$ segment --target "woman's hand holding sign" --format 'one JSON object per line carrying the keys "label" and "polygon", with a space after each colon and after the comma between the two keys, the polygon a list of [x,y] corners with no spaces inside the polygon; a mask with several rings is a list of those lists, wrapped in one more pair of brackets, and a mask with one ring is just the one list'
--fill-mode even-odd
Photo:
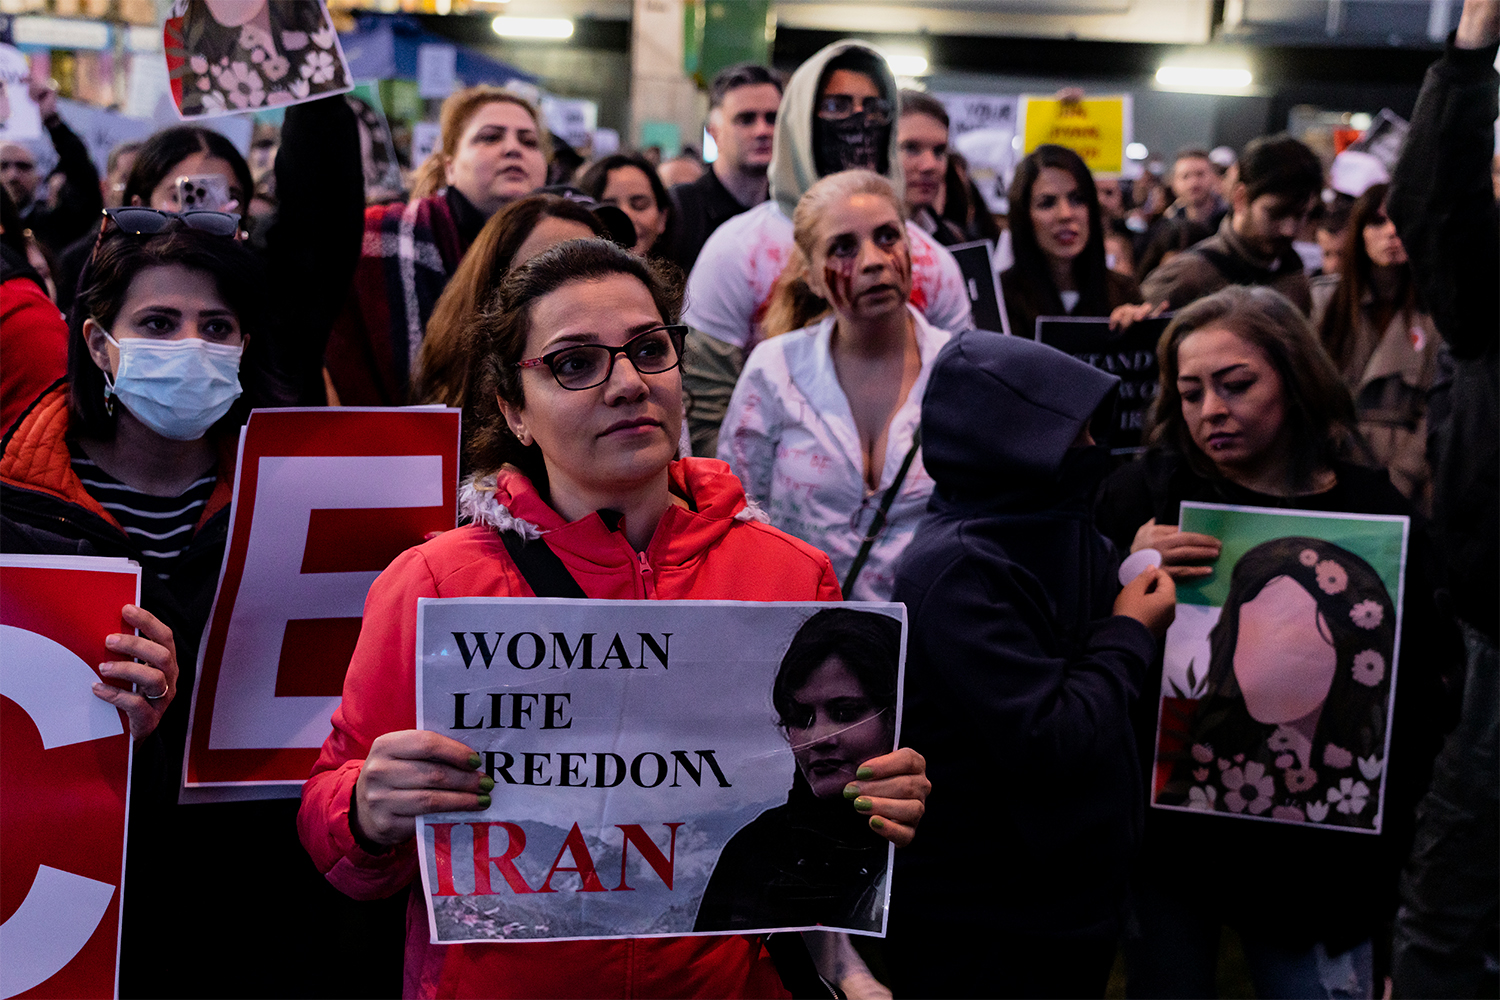
{"label": "woman's hand holding sign", "polygon": [[854,782],[849,783],[844,790],[845,798],[852,799],[855,810],[869,815],[869,825],[876,833],[900,847],[908,846],[914,837],[916,827],[925,812],[925,802],[932,785],[925,775],[925,759],[911,748],[901,748],[892,753],[869,759],[860,765]]}
{"label": "woman's hand holding sign", "polygon": [[480,756],[458,740],[428,731],[402,730],[384,734],[374,740],[357,779],[349,826],[358,838],[384,847],[394,846],[415,837],[415,818],[424,813],[487,809],[490,804],[489,792],[494,786],[493,778],[479,773]]}
{"label": "woman's hand holding sign", "polygon": [[1131,553],[1147,548],[1154,548],[1162,554],[1162,567],[1175,581],[1207,576],[1212,572],[1212,566],[1207,564],[1217,560],[1222,547],[1219,540],[1209,535],[1181,531],[1174,525],[1158,525],[1154,517],[1140,527],[1131,546]]}
{"label": "woman's hand holding sign", "polygon": [[105,647],[121,656],[135,658],[101,663],[98,670],[105,681],[123,681],[134,685],[134,691],[116,687],[107,683],[97,683],[92,687],[96,696],[121,710],[127,718],[132,737],[137,740],[144,739],[154,731],[176,694],[179,673],[172,630],[147,611],[134,605],[124,605],[121,612],[123,622],[139,631],[139,636],[117,633],[106,636]]}

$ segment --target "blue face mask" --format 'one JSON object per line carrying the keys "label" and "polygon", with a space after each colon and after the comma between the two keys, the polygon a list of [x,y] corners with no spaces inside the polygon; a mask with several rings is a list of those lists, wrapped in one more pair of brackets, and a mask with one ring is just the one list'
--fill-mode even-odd
{"label": "blue face mask", "polygon": [[237,375],[244,347],[239,345],[215,344],[194,337],[170,342],[131,337],[119,342],[106,334],[106,339],[119,350],[119,363],[113,380],[106,371],[106,397],[115,396],[137,419],[164,438],[181,441],[197,440],[229,410],[242,391]]}

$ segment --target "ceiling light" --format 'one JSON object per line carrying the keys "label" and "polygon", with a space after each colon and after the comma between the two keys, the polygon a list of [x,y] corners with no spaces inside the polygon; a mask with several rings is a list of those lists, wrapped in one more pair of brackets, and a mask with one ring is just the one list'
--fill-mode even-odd
{"label": "ceiling light", "polygon": [[1138,161],[1147,159],[1149,153],[1148,149],[1144,144],[1137,142],[1130,142],[1125,149],[1125,154],[1128,159]]}
{"label": "ceiling light", "polygon": [[574,25],[571,20],[562,18],[532,18],[501,15],[495,18],[492,23],[492,29],[499,36],[513,38],[566,39],[573,35]]}
{"label": "ceiling light", "polygon": [[1246,68],[1164,65],[1156,72],[1156,83],[1164,88],[1194,92],[1233,92],[1247,90],[1252,82],[1252,73]]}
{"label": "ceiling light", "polygon": [[893,75],[899,77],[920,77],[927,73],[929,66],[928,60],[924,56],[916,54],[887,54],[885,58]]}

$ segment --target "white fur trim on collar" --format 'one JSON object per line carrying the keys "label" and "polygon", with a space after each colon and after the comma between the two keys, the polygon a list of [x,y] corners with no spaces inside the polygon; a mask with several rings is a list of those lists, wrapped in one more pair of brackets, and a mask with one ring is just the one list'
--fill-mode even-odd
{"label": "white fur trim on collar", "polygon": [[474,523],[486,525],[500,532],[515,532],[526,540],[541,538],[542,532],[536,525],[516,517],[496,499],[496,478],[493,474],[488,476],[475,476],[460,486],[458,501],[460,514]]}
{"label": "white fur trim on collar", "polygon": [[766,524],[770,523],[769,515],[761,508],[757,502],[747,496],[744,507],[733,516],[735,520],[746,522],[753,521]]}

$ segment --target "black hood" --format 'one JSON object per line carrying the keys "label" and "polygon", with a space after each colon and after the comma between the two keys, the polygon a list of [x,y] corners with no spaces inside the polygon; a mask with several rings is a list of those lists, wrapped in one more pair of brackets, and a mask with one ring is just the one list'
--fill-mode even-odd
{"label": "black hood", "polygon": [[1120,380],[1062,352],[1030,340],[982,330],[969,330],[954,337],[939,353],[927,385],[922,408],[923,464],[941,492],[950,495],[985,496],[1056,482],[1069,449],[1087,420],[1116,392]]}

